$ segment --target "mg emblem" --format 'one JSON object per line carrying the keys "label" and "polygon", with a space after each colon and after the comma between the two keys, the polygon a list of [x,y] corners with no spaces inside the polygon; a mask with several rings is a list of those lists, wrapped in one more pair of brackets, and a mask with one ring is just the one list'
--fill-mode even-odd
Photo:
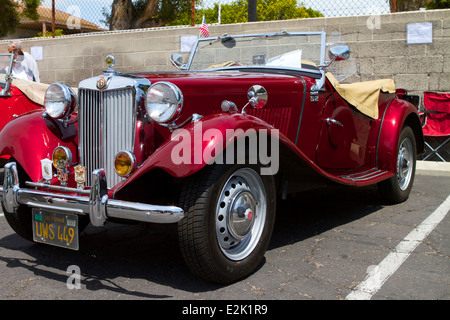
{"label": "mg emblem", "polygon": [[100,89],[104,89],[106,86],[107,81],[106,80],[104,77],[99,77],[97,80],[97,88]]}

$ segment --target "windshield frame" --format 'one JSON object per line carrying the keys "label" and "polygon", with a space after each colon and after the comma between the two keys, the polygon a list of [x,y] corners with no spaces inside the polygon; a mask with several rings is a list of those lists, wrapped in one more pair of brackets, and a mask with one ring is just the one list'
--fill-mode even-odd
{"label": "windshield frame", "polygon": [[10,57],[9,65],[5,65],[5,69],[8,68],[5,73],[5,77],[3,82],[2,80],[4,79],[0,79],[0,97],[3,96],[8,96],[10,95],[9,90],[12,80],[12,68],[14,57],[15,56],[11,53],[4,53],[0,54],[0,60],[2,56],[3,57],[8,56]]}
{"label": "windshield frame", "polygon": [[323,66],[325,64],[326,46],[326,33],[323,29],[322,31],[298,32],[289,32],[285,31],[274,33],[258,33],[252,34],[232,35],[224,34],[218,37],[200,38],[197,40],[191,51],[188,62],[185,66],[185,70],[190,71],[206,71],[229,70],[243,70],[241,69],[250,70],[266,70],[280,69],[296,71],[305,71],[311,73],[320,73],[319,71],[315,71],[307,68],[300,68],[280,66],[268,66],[260,65],[256,66],[248,65],[222,68],[218,68],[203,70],[190,70],[195,57],[196,52],[201,45],[209,42],[209,44],[220,41],[225,38],[229,37],[237,39],[240,38],[255,38],[259,37],[264,38],[278,37],[309,36],[321,36],[320,51],[320,62],[319,66]]}

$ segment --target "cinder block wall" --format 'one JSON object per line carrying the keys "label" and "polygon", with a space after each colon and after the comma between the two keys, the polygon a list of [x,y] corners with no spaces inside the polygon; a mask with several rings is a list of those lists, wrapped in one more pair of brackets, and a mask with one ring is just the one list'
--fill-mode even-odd
{"label": "cinder block wall", "polygon": [[[284,21],[260,22],[226,25],[213,25],[209,27],[212,36],[218,36],[224,33],[235,34],[250,32],[307,31],[315,31],[323,29],[329,34],[339,31],[351,49],[357,64],[357,74],[352,77],[352,81],[363,81],[384,78],[394,78],[397,87],[407,88],[411,93],[420,94],[424,91],[435,91],[450,92],[450,9],[385,14],[378,16],[360,16],[304,19]],[[105,67],[104,59],[109,53],[116,57],[116,67],[121,71],[153,71],[176,70],[170,65],[169,58],[171,53],[180,51],[180,37],[186,35],[198,35],[198,26],[104,33],[62,37],[54,39],[31,39],[23,40],[25,51],[29,51],[31,46],[43,46],[43,60],[38,62],[42,81],[48,83],[59,81],[75,86],[83,79],[101,74]],[[433,44],[406,44],[407,24],[417,22],[433,22]],[[7,52],[7,41],[0,41],[0,52]]]}

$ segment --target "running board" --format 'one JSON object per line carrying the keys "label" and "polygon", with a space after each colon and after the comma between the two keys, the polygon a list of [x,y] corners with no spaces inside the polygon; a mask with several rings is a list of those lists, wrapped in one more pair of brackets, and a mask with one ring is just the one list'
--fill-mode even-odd
{"label": "running board", "polygon": [[344,179],[349,180],[356,182],[361,182],[371,180],[377,178],[378,178],[389,173],[389,171],[383,170],[376,168],[372,168],[372,169],[365,171],[355,173],[347,175],[340,175],[339,177]]}

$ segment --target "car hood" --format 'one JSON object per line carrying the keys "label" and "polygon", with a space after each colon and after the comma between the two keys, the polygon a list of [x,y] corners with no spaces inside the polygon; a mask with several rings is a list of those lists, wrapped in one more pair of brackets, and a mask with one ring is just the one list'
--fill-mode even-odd
{"label": "car hood", "polygon": [[301,76],[295,76],[283,74],[277,74],[254,72],[224,71],[204,71],[202,72],[180,72],[158,73],[134,73],[133,76],[143,77],[149,80],[152,84],[161,81],[167,81],[172,83],[179,87],[183,95],[184,103],[182,118],[186,117],[193,113],[204,115],[221,112],[220,108],[222,101],[226,100],[234,102],[240,110],[248,102],[247,93],[251,86],[256,85],[263,86],[267,91],[269,96],[268,107],[288,96],[303,94],[304,90],[304,81]]}
{"label": "car hood", "polygon": [[[223,93],[240,92],[243,86],[258,84],[266,84],[271,83],[271,87],[276,87],[280,90],[286,91],[290,89],[283,86],[294,81],[300,81],[298,77],[284,74],[279,74],[252,72],[226,71],[204,71],[202,72],[177,72],[155,73],[135,73],[130,75],[146,78],[152,82],[167,81],[174,83],[187,93],[193,93],[200,92],[205,93],[206,88],[211,89],[210,93]],[[279,85],[275,85],[278,81]]]}

